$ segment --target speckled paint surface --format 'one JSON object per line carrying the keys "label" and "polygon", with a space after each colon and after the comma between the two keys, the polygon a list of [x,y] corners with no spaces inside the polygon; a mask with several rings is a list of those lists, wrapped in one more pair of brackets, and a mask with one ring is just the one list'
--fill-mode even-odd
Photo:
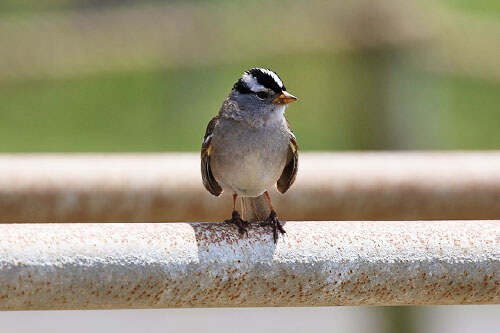
{"label": "speckled paint surface", "polygon": [[290,222],[285,225],[287,234],[274,246],[269,228],[251,227],[248,237],[239,235],[234,227],[215,223],[69,224],[0,224],[0,310],[49,309],[112,309],[135,308],[210,307],[364,305],[453,304],[500,304],[500,221],[353,222]]}

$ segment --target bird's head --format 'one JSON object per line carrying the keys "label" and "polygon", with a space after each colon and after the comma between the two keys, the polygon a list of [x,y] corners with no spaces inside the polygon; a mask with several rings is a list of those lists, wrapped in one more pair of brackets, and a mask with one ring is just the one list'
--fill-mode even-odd
{"label": "bird's head", "polygon": [[283,114],[286,105],[297,100],[297,98],[286,91],[286,88],[279,76],[274,72],[268,69],[260,68],[256,67],[245,71],[242,77],[235,83],[231,92],[230,97],[237,104],[239,108],[255,115],[260,114],[264,116],[275,111],[281,111]]}

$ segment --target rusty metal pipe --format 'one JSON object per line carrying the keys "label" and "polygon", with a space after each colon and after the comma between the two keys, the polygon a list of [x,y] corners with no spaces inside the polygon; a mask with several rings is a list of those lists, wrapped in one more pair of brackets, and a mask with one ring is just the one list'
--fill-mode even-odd
{"label": "rusty metal pipe", "polygon": [[500,221],[412,221],[372,222],[344,221],[340,222],[290,222],[285,225],[287,234],[274,246],[269,228],[251,227],[248,237],[239,235],[233,226],[215,223],[71,224],[0,224],[0,310],[165,308],[190,307],[245,307],[278,306],[470,304],[500,304]]}
{"label": "rusty metal pipe", "polygon": [[[222,198],[214,198],[202,187],[198,154],[66,154],[52,155],[0,155],[0,222],[142,222],[177,221],[222,221],[228,217],[232,209],[230,195],[224,194]],[[435,152],[392,152],[388,153],[301,153],[298,177],[292,188],[283,196],[271,190],[274,204],[282,220],[398,220],[465,219],[500,219],[500,152]]]}

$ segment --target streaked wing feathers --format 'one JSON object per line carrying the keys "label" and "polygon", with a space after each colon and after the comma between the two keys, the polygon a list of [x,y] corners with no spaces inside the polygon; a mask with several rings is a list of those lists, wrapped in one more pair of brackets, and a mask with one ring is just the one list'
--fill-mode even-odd
{"label": "streaked wing feathers", "polygon": [[212,148],[211,143],[213,131],[216,125],[218,120],[218,116],[215,116],[209,123],[206,130],[206,133],[203,140],[201,151],[201,171],[203,183],[204,187],[212,194],[218,197],[223,191],[222,189],[215,179],[211,170],[210,163],[210,157]]}
{"label": "streaked wing feathers", "polygon": [[285,193],[291,186],[295,181],[298,169],[298,146],[294,135],[290,128],[289,129],[290,137],[290,141],[289,148],[287,153],[287,157],[286,164],[280,177],[277,183],[277,188],[280,193]]}

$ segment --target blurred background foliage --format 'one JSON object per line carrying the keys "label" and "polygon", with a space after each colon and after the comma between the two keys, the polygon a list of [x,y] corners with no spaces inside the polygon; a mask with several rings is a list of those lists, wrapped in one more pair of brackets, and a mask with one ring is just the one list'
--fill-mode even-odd
{"label": "blurred background foliage", "polygon": [[2,0],[0,4],[0,152],[59,152],[198,151],[207,122],[215,115],[233,84],[245,69],[256,66],[268,67],[279,73],[289,90],[301,99],[286,112],[303,150],[413,149],[499,149],[500,145],[500,4],[497,0],[381,1],[360,0],[350,1],[229,1],[45,0]]}

